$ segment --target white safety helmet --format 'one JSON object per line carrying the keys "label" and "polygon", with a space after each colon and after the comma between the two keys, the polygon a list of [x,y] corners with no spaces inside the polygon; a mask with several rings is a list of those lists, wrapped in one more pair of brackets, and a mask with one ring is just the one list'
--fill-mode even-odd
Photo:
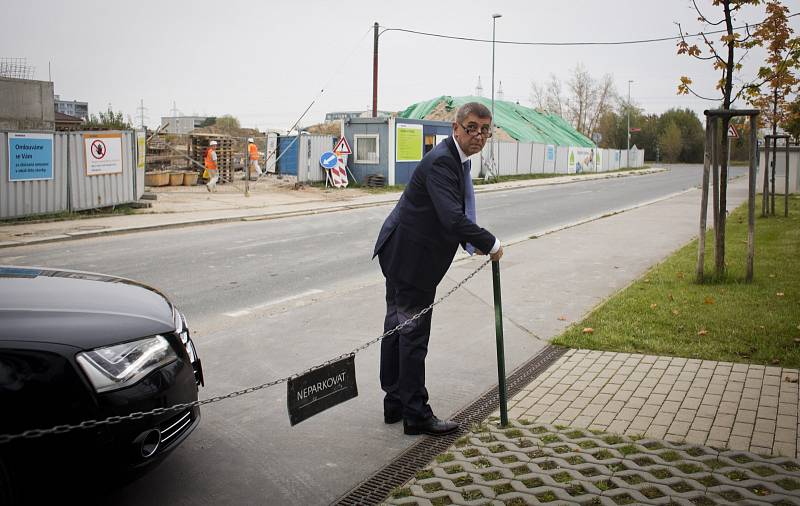
{"label": "white safety helmet", "polygon": [[254,143],[254,139],[251,137],[252,138],[248,138],[248,142],[253,143]]}
{"label": "white safety helmet", "polygon": [[212,146],[216,146],[218,144],[217,141],[213,140],[211,141],[210,141],[209,145]]}

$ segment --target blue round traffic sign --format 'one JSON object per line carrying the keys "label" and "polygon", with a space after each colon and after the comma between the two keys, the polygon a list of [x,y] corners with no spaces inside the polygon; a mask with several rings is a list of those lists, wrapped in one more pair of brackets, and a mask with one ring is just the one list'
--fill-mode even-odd
{"label": "blue round traffic sign", "polygon": [[328,169],[332,169],[336,166],[338,162],[338,158],[336,154],[331,151],[326,151],[321,155],[320,160],[320,164],[323,168]]}

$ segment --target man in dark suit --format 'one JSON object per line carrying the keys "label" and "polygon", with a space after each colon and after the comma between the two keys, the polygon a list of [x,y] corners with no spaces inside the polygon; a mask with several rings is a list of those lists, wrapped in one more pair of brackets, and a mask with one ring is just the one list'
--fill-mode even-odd
{"label": "man in dark suit", "polygon": [[[448,269],[460,243],[470,254],[488,252],[493,260],[499,260],[503,253],[501,244],[493,235],[476,224],[474,193],[470,176],[470,156],[480,151],[491,136],[492,115],[484,105],[473,102],[460,107],[453,125],[453,135],[439,144],[420,161],[398,203],[383,224],[374,250],[386,279],[386,304],[385,331],[391,330],[427,307],[434,301],[436,288]],[[424,434],[439,435],[451,433],[458,428],[457,423],[435,417],[428,403],[428,393],[425,387],[425,363],[431,323],[431,312],[385,338],[382,343],[380,366],[381,387],[386,393],[384,400],[384,417],[386,424],[403,420],[405,434]]]}

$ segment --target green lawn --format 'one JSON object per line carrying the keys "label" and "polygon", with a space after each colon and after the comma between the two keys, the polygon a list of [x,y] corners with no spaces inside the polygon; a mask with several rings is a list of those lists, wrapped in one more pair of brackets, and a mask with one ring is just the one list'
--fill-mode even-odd
{"label": "green lawn", "polygon": [[[693,241],[653,268],[640,279],[599,306],[583,321],[572,326],[552,343],[571,347],[697,358],[800,368],[800,196],[790,198],[789,218],[783,218],[783,198],[777,199],[776,217],[759,218],[760,198],[756,204],[756,248],[753,283],[745,284],[747,221],[746,204],[733,212],[728,219],[726,249],[727,274],[724,279],[698,284],[694,282],[697,242]],[[713,273],[713,231],[708,230],[705,274]]]}

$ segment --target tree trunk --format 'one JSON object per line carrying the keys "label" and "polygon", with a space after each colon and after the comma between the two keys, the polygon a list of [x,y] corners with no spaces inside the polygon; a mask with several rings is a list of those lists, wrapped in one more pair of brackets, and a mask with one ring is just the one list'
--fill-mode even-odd
{"label": "tree trunk", "polygon": [[[718,231],[715,235],[716,252],[715,257],[715,265],[716,277],[721,278],[725,273],[725,247],[727,192],[727,178],[728,128],[730,121],[730,117],[724,117],[722,123],[721,156],[720,186]],[[723,110],[730,110],[734,65],[734,45],[731,40],[727,45],[728,52],[726,64],[723,106]],[[726,29],[728,35],[732,37],[733,33],[732,19],[730,5],[732,0],[723,0]]]}

